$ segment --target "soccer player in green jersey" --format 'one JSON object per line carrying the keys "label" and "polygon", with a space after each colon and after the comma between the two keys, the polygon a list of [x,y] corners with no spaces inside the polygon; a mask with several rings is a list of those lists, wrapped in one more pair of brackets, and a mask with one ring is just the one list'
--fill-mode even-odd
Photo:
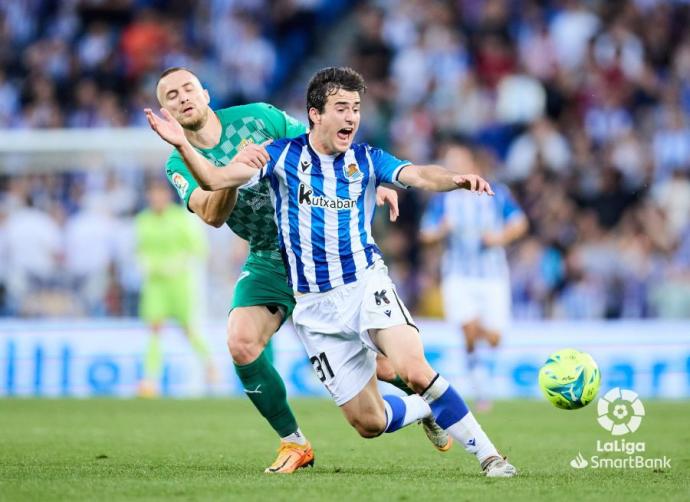
{"label": "soccer player in green jersey", "polygon": [[[278,458],[265,472],[290,473],[301,467],[313,464],[313,450],[300,430],[287,401],[284,382],[263,350],[271,337],[291,314],[295,304],[293,293],[287,282],[286,272],[279,249],[270,195],[266,184],[251,188],[208,191],[201,190],[176,148],[169,157],[166,167],[168,177],[189,209],[209,224],[219,227],[226,223],[236,234],[249,242],[249,256],[236,285],[227,325],[228,346],[238,375],[249,398],[281,438]],[[171,68],[161,75],[157,88],[157,97],[163,109],[181,126],[187,141],[212,165],[223,166],[234,160],[259,168],[268,161],[268,155],[260,145],[268,140],[298,136],[306,132],[306,126],[269,104],[257,103],[212,111],[209,96],[194,74],[183,68]],[[444,451],[451,445],[448,436],[434,424],[425,424],[425,430],[436,447]],[[378,202],[392,202],[391,217],[397,216],[397,200],[393,191],[383,188],[378,194]],[[405,388],[401,380],[388,371],[391,382]]]}
{"label": "soccer player in green jersey", "polygon": [[143,275],[143,281],[140,302],[140,316],[148,323],[151,332],[145,361],[144,378],[140,383],[139,394],[143,397],[157,396],[162,366],[162,354],[160,344],[160,330],[165,320],[172,319],[177,321],[206,368],[207,381],[212,382],[217,374],[205,342],[198,332],[197,299],[196,285],[198,277],[196,270],[207,251],[201,228],[182,208],[172,203],[170,190],[163,180],[151,182],[147,192],[149,207],[137,215],[135,222],[137,246],[137,254]]}

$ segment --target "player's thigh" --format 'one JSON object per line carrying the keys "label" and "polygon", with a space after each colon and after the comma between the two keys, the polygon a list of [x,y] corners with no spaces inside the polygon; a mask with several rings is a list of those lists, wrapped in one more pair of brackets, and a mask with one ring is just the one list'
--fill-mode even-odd
{"label": "player's thigh", "polygon": [[369,335],[374,343],[388,358],[394,369],[401,378],[412,385],[414,390],[419,391],[431,382],[436,373],[426,360],[420,334],[412,325],[404,324],[381,329],[370,330]]}
{"label": "player's thigh", "polygon": [[272,336],[279,328],[282,322],[282,313],[278,312],[273,312],[263,305],[240,307],[233,308],[228,317],[227,326],[228,344],[257,344],[264,348]]}
{"label": "player's thigh", "polygon": [[511,315],[511,293],[509,279],[486,279],[481,285],[481,298],[480,321],[483,333],[485,338],[500,336],[505,330],[509,323]]}
{"label": "player's thigh", "polygon": [[456,275],[452,275],[443,279],[441,285],[445,316],[446,320],[454,326],[459,327],[478,319],[480,315],[478,296],[475,285],[477,279]]}
{"label": "player's thigh", "polygon": [[362,389],[352,398],[340,406],[343,413],[350,424],[364,437],[375,437],[379,435],[384,431],[386,424],[385,408],[382,398],[378,389],[376,378],[372,377]]}

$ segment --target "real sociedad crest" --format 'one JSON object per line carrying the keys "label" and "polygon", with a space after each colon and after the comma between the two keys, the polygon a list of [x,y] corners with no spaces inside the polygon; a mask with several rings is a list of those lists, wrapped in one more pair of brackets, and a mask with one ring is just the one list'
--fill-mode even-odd
{"label": "real sociedad crest", "polygon": [[352,182],[358,180],[363,177],[363,175],[356,163],[351,163],[343,167],[344,173],[348,181]]}

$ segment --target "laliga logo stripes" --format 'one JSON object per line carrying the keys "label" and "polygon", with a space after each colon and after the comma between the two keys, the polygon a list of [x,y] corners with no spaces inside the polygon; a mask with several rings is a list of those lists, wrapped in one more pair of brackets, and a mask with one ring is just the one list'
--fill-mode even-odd
{"label": "laliga logo stripes", "polygon": [[631,390],[621,389],[617,387],[607,392],[603,397],[598,400],[598,421],[601,426],[615,436],[624,435],[628,433],[634,432],[638,429],[645,414],[645,409],[637,394]]}

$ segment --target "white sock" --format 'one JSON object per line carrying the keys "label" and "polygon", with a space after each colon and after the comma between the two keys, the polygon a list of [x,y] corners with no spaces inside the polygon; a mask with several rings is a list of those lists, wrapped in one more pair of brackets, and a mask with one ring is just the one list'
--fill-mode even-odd
{"label": "white sock", "polygon": [[462,444],[466,451],[475,455],[480,463],[492,456],[499,456],[498,452],[490,440],[455,389],[441,376],[437,375],[428,389],[424,392],[423,396],[430,406],[438,424],[443,428],[456,440]]}
{"label": "white sock", "polygon": [[432,414],[429,404],[419,395],[414,394],[407,396],[401,397],[393,395],[387,395],[383,397],[387,421],[385,432],[393,432]]}
{"label": "white sock", "polygon": [[295,432],[287,436],[280,438],[284,442],[288,442],[295,443],[301,445],[306,445],[307,443],[306,437],[302,433],[300,427]]}
{"label": "white sock", "polygon": [[479,462],[482,463],[488,458],[494,456],[500,456],[497,450],[471,412],[469,412],[462,419],[446,429],[449,435],[458,441],[462,443],[466,451],[475,455]]}

